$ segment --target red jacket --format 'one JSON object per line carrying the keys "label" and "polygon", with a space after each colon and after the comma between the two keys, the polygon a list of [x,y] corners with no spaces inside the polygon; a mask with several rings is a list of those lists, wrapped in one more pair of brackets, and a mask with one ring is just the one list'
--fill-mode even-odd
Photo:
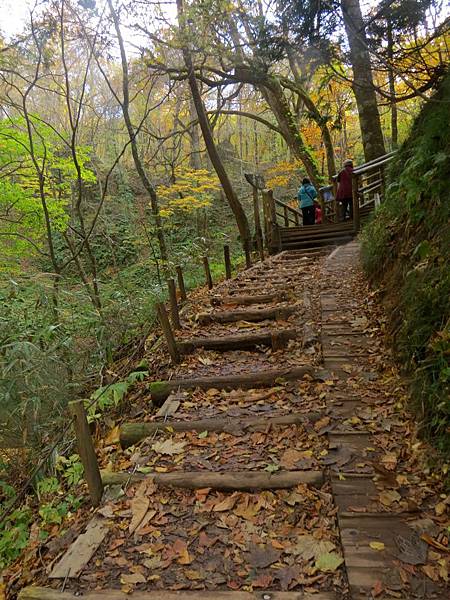
{"label": "red jacket", "polygon": [[338,183],[338,187],[336,199],[339,200],[348,199],[352,198],[352,182],[353,166],[348,165],[339,173],[337,179]]}

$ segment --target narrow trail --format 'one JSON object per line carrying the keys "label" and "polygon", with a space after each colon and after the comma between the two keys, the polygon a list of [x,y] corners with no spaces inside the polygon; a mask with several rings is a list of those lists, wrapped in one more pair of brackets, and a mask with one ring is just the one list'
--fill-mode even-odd
{"label": "narrow trail", "polygon": [[[359,273],[357,243],[350,243],[331,252],[284,252],[215,287],[209,295],[199,294],[186,306],[177,338],[185,343],[183,363],[171,367],[162,346],[152,360],[157,379],[178,382],[174,390],[159,383],[152,394],[162,408],[151,407],[149,384],[142,385],[135,399],[130,421],[121,425],[122,450],[113,438],[103,441],[104,480],[110,483],[102,506],[69,548],[60,546],[45,559],[45,569],[30,575],[35,586],[22,589],[19,599],[114,599],[130,597],[140,600],[212,599],[315,600],[415,598],[448,599],[449,548],[445,502],[440,501],[438,484],[423,468],[427,448],[415,437],[415,429],[401,407],[402,384],[390,369],[379,331],[370,320],[372,302]],[[215,340],[212,348],[196,347],[198,339]]]}

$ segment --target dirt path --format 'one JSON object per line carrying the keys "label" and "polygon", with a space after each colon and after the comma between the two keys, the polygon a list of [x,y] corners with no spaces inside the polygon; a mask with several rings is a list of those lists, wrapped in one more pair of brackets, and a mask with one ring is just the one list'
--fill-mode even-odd
{"label": "dirt path", "polygon": [[[133,597],[139,600],[153,600],[179,598],[219,599],[312,600],[391,598],[449,599],[448,497],[439,497],[439,483],[424,468],[427,449],[415,438],[415,430],[400,404],[404,393],[384,349],[376,321],[371,320],[373,298],[368,294],[358,270],[358,246],[352,243],[326,256],[303,257],[301,253],[281,254],[196,298],[184,313],[179,338],[237,336],[247,333],[269,332],[272,340],[281,329],[295,329],[298,335],[281,349],[274,344],[222,352],[197,349],[185,356],[181,364],[172,368],[162,347],[152,360],[158,379],[260,374],[275,368],[311,367],[311,373],[297,381],[278,380],[263,388],[226,390],[215,388],[179,391],[171,394],[157,417],[148,394],[142,391],[133,408],[133,444],[123,450],[107,439],[102,452],[107,477],[117,482],[107,490],[104,504],[68,553],[61,547],[44,558],[50,578],[42,570],[33,574],[33,582],[48,589],[24,589],[20,598],[76,598],[78,593],[89,599]],[[216,313],[247,310],[229,299],[236,295],[268,294],[282,291],[284,298],[249,306],[249,310],[293,307],[284,320],[275,318],[259,321],[215,322]]]}

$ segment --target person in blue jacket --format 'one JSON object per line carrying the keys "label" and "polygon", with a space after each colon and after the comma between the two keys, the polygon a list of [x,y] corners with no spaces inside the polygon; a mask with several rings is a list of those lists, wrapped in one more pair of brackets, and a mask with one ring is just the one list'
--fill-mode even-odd
{"label": "person in blue jacket", "polygon": [[308,178],[304,178],[298,192],[298,197],[299,205],[303,215],[303,225],[315,225],[315,209],[314,202],[317,197],[317,191]]}

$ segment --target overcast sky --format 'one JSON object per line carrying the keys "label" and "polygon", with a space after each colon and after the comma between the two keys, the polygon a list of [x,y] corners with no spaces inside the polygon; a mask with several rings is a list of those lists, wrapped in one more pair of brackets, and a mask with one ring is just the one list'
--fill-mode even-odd
{"label": "overcast sky", "polygon": [[[29,8],[35,4],[35,0],[0,0],[0,29],[7,39],[16,34],[21,32],[25,22],[28,20]],[[367,10],[378,3],[378,0],[362,0],[363,9]]]}

